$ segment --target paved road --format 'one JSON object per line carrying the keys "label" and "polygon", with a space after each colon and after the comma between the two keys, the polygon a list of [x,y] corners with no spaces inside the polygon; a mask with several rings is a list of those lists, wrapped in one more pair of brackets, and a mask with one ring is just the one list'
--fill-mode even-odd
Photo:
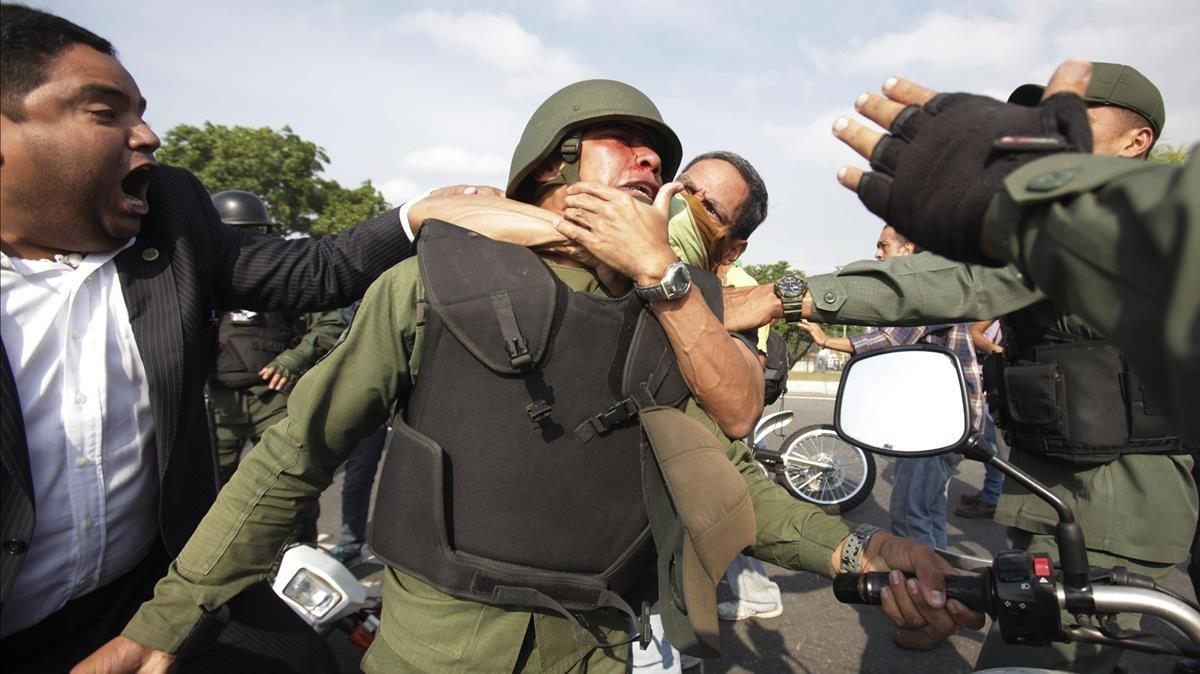
{"label": "paved road", "polygon": [[[815,575],[771,567],[770,574],[782,589],[785,613],[777,619],[723,623],[723,658],[706,662],[694,672],[771,673],[809,672],[816,674],[857,672],[942,673],[970,672],[983,639],[983,633],[962,633],[930,653],[909,653],[898,649],[890,642],[895,630],[876,608],[841,605],[833,598],[829,582]],[[984,557],[1006,547],[1003,529],[989,520],[967,520],[951,516],[949,524],[950,549]],[[877,456],[879,475],[871,498],[847,516],[849,520],[888,527],[886,506],[892,489],[892,465],[889,459]],[[832,423],[833,405],[830,397],[803,394],[788,397],[785,407],[797,413],[791,431],[808,424]],[[340,476],[323,498],[319,530],[335,539],[340,525]],[[964,460],[949,487],[953,504],[961,493],[978,491],[984,473],[982,465]],[[1131,654],[1123,662],[1131,672],[1155,674],[1171,672],[1175,659]],[[347,671],[355,671],[358,654],[339,637],[331,638]],[[1171,574],[1170,587],[1191,597],[1191,589],[1185,573],[1180,569]],[[728,598],[728,588],[721,586],[722,599]],[[779,445],[782,435],[768,440]]]}

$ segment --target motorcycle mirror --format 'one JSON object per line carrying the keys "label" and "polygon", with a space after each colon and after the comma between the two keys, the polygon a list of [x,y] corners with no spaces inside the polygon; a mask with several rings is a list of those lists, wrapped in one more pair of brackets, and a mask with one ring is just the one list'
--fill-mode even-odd
{"label": "motorcycle mirror", "polygon": [[838,434],[846,441],[873,452],[894,456],[930,456],[955,450],[967,439],[970,430],[968,400],[960,364],[952,352],[942,347],[927,345],[913,345],[861,354],[850,360],[842,374],[835,409],[835,426]]}

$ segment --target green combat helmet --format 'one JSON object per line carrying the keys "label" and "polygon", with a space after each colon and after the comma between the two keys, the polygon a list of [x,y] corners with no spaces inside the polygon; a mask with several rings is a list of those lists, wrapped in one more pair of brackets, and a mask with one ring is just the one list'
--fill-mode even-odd
{"label": "green combat helmet", "polygon": [[265,202],[255,194],[241,190],[226,190],[213,195],[213,203],[223,223],[231,226],[249,228],[266,233],[277,224],[271,220]]}
{"label": "green combat helmet", "polygon": [[583,127],[613,121],[634,123],[652,131],[658,141],[655,148],[661,158],[663,181],[673,178],[682,159],[682,148],[678,137],[664,121],[654,103],[638,89],[620,82],[598,79],[578,82],[567,86],[550,96],[532,115],[514,152],[506,192],[509,198],[532,204],[536,197],[536,187],[526,178],[539,166],[558,152],[566,162],[555,184],[571,184],[579,181],[578,166],[580,139]]}

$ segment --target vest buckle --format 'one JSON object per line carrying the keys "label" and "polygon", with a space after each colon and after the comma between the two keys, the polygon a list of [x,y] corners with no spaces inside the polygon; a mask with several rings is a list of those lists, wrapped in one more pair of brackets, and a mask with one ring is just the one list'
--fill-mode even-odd
{"label": "vest buckle", "polygon": [[551,414],[552,406],[544,400],[539,399],[534,401],[526,407],[526,411],[535,429],[542,427]]}
{"label": "vest buckle", "polygon": [[521,336],[516,336],[506,341],[505,345],[512,367],[519,369],[530,365],[532,361],[528,347],[527,341]]}

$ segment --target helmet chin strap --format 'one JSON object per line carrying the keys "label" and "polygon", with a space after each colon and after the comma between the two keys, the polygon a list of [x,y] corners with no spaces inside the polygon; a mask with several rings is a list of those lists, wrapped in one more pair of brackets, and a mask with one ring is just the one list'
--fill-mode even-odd
{"label": "helmet chin strap", "polygon": [[538,199],[548,190],[559,185],[570,185],[580,182],[579,164],[582,130],[578,130],[568,133],[561,143],[559,149],[563,162],[557,176],[538,186],[537,195]]}

